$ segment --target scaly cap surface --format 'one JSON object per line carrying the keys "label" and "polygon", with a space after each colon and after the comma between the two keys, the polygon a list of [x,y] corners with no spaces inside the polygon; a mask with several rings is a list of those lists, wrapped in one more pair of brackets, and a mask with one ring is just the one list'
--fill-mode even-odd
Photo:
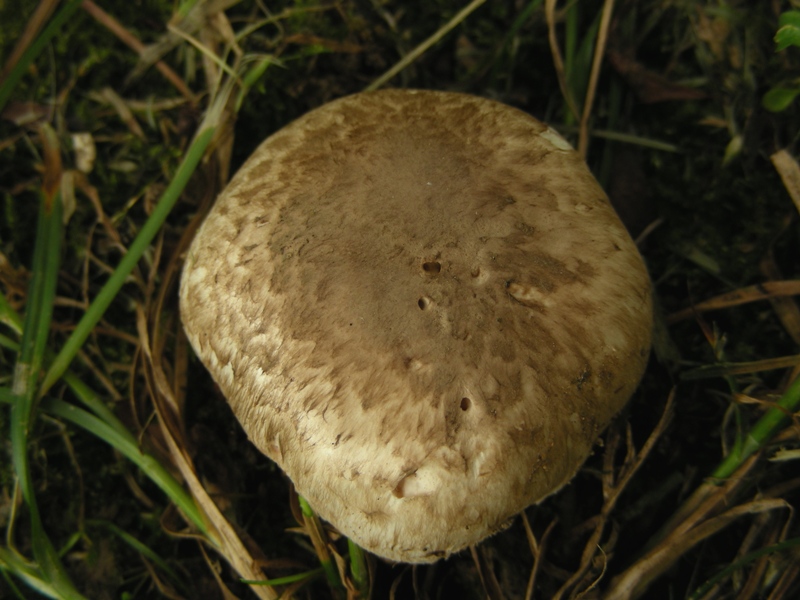
{"label": "scaly cap surface", "polygon": [[648,358],[651,326],[650,282],[638,251],[579,155],[551,129],[521,111],[486,99],[454,93],[390,90],[349,96],[316,109],[271,136],[252,155],[217,200],[189,250],[179,295],[186,332],[256,447],[278,463],[317,512],[367,550],[396,561],[429,562],[453,553],[504,527],[514,514],[560,488],[583,463],[598,435],[634,392]]}

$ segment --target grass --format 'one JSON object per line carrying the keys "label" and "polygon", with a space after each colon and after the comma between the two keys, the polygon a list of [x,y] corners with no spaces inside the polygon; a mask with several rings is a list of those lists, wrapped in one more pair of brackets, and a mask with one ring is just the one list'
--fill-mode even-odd
{"label": "grass", "polygon": [[[0,520],[7,534],[0,550],[0,597],[104,598],[344,597],[585,598],[790,598],[800,593],[797,511],[800,311],[795,303],[798,247],[798,135],[796,14],[771,3],[701,0],[468,2],[314,1],[260,4],[191,2],[109,6],[46,1],[1,4],[0,79],[0,292]],[[649,266],[659,307],[653,360],[636,395],[570,486],[527,511],[506,531],[446,562],[426,567],[390,566],[362,552],[320,521],[271,464],[248,443],[181,334],[174,293],[183,253],[216,193],[259,141],[305,111],[347,93],[388,85],[459,90],[501,99],[553,124],[579,147],[631,229]]]}

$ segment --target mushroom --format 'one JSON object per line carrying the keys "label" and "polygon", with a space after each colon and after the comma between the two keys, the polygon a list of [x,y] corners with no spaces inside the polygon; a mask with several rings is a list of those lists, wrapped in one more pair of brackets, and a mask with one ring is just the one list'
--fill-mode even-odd
{"label": "mushroom", "polygon": [[389,90],[351,95],[320,107],[273,134],[255,151],[220,195],[189,249],[181,282],[180,306],[186,334],[253,443],[280,466],[317,513],[366,550],[396,562],[425,563],[446,557],[504,528],[518,512],[563,487],[586,459],[597,437],[635,391],[648,359],[651,333],[651,285],[641,257],[605,195],[577,153],[552,129],[517,109],[471,95],[429,91]]}

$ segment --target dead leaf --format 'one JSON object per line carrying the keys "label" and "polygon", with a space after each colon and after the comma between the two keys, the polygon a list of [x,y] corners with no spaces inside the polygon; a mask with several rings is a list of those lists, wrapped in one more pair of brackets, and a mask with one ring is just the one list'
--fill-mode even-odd
{"label": "dead leaf", "polygon": [[670,81],[667,77],[649,70],[632,56],[629,56],[618,51],[609,49],[607,55],[610,64],[632,88],[641,102],[648,104],[670,101],[687,101],[703,99],[707,97],[707,92]]}

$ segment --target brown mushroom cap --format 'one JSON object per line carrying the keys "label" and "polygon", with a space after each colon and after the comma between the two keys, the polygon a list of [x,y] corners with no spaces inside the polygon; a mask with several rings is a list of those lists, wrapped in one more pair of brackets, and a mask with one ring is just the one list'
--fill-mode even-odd
{"label": "brown mushroom cap", "polygon": [[216,380],[253,443],[280,466],[318,513],[367,550],[399,562],[432,562],[502,529],[514,514],[564,486],[587,457],[596,438],[637,387],[649,353],[651,325],[651,285],[638,251],[581,158],[557,133],[525,113],[490,100],[455,93],[391,90],[353,95],[316,109],[274,134],[257,149],[220,196],[193,243],[185,264],[180,295],[182,318],[191,343]]}

